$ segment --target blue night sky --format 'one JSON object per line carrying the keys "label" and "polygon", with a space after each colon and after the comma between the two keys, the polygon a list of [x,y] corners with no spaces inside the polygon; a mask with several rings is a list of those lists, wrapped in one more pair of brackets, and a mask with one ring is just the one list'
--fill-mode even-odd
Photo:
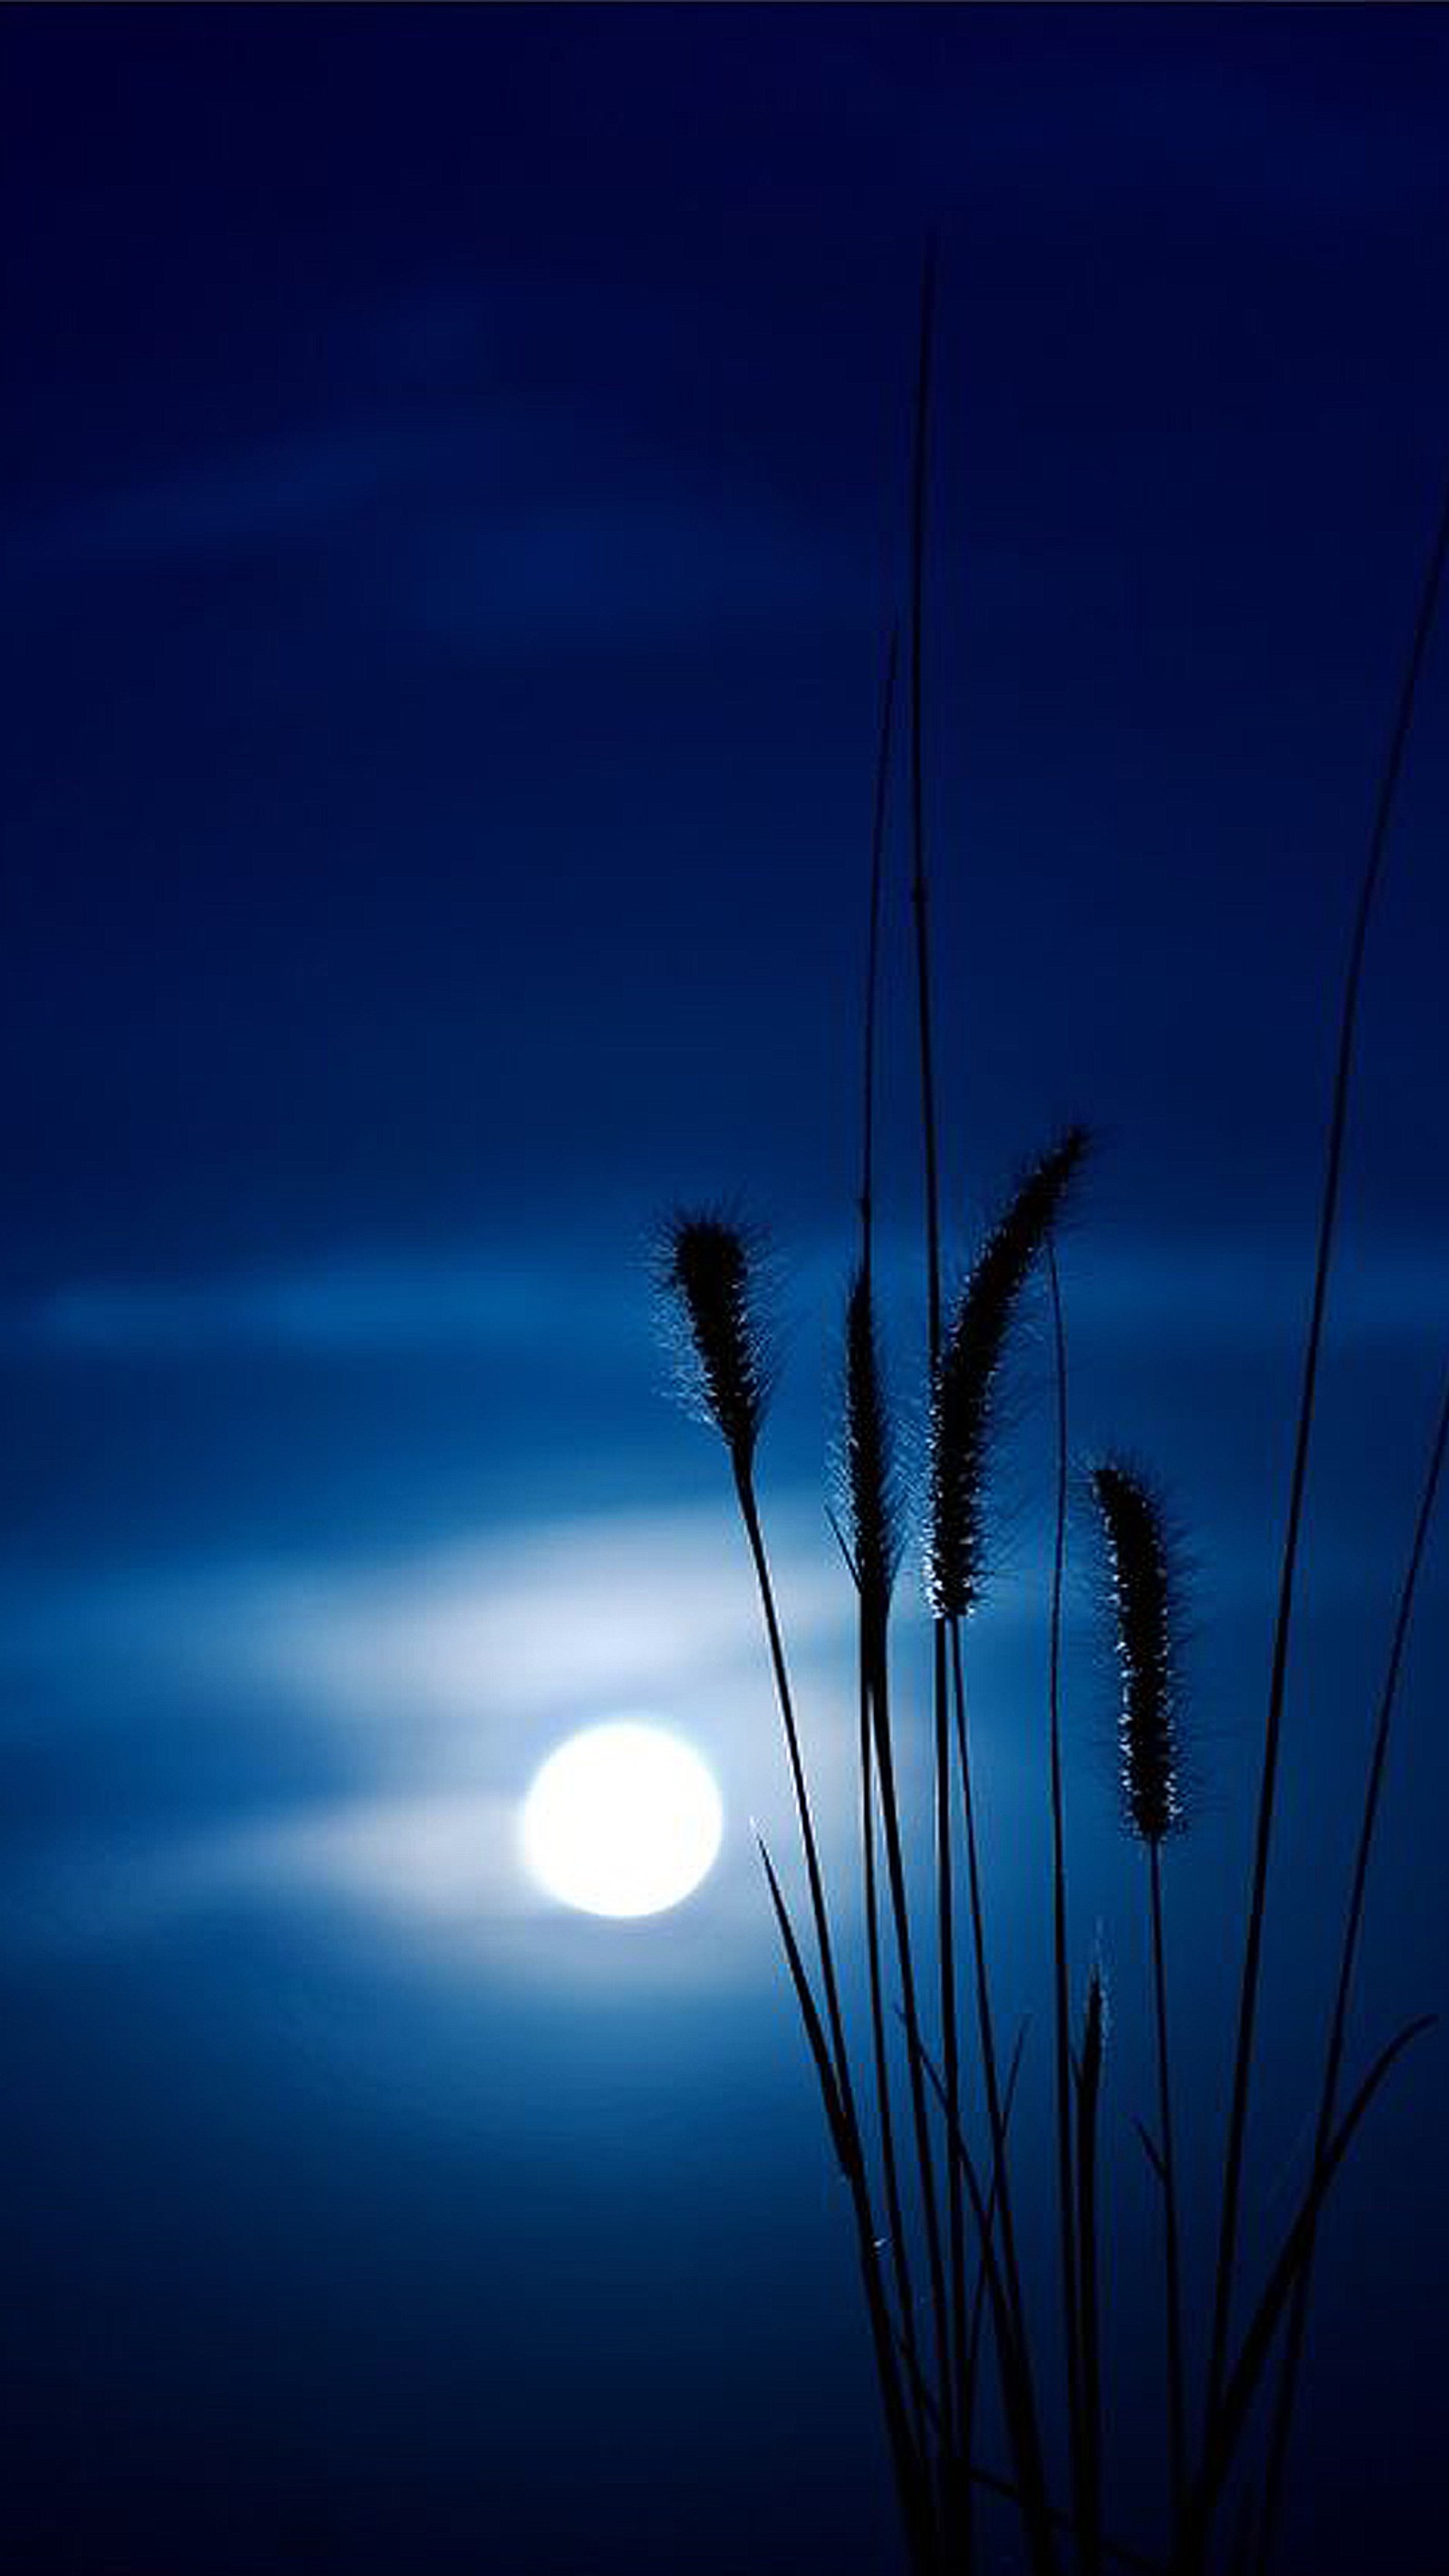
{"label": "blue night sky", "polygon": [[[3,2563],[37,2576],[895,2576],[902,2566],[845,2207],[821,2129],[750,1841],[757,1816],[789,1859],[785,1773],[746,1566],[717,1448],[670,1403],[651,1303],[650,1246],[678,1199],[737,1198],[771,1228],[787,1362],[761,1468],[852,1987],[853,1605],[823,1511],[851,1242],[865,878],[882,644],[906,575],[906,476],[921,248],[939,230],[942,265],[926,716],[947,1219],[957,1263],[1023,1156],[1080,1115],[1098,1139],[1064,1256],[1074,1443],[1127,1446],[1160,1473],[1194,1566],[1186,1665],[1194,1828],[1166,1864],[1196,2318],[1240,1928],[1339,972],[1381,755],[1449,451],[1449,29],[1440,11],[9,9],[2,20],[5,1488],[0,1562]],[[1254,2254],[1300,2186],[1373,1694],[1444,1361],[1449,635],[1426,675],[1365,995],[1269,1926],[1247,2225]],[[1326,2232],[1283,2575],[1441,2565],[1425,2449],[1449,2398],[1449,2046],[1421,2042],[1375,2114]],[[1104,2219],[1116,2527],[1150,2549],[1162,2496],[1131,2464],[1159,2398],[1152,2210],[1131,2118],[1150,2101],[1140,1873],[1117,1824],[1111,1676],[1088,1530],[1074,1522],[1066,1672],[1074,1980],[1100,1955],[1111,2008]],[[998,1582],[971,1642],[994,1951],[1007,2021],[1034,2013],[1020,2116],[1021,2196],[1047,2176],[1043,1543],[1052,1479],[1044,1314],[1032,1304],[996,1483]],[[681,1910],[633,1924],[552,1909],[524,1880],[518,1799],[544,1752],[591,1719],[652,1712],[690,1734],[725,1799],[714,1875]],[[1444,1549],[1427,1566],[1372,1888],[1354,2062],[1410,2012],[1447,2003]],[[903,776],[889,833],[880,1210],[896,1376],[910,1417],[923,1335]],[[901,1690],[925,1672],[918,1582],[907,1575]],[[1050,2312],[1053,2241],[1027,2237],[1032,2295]],[[925,1832],[924,1726],[901,1760]]]}

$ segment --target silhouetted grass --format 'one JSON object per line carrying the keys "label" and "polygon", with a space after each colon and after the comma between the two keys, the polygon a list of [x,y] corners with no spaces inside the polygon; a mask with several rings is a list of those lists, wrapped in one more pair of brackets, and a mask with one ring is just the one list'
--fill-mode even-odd
{"label": "silhouetted grass", "polygon": [[[1402,1667],[1417,1586],[1449,1443],[1449,1387],[1447,1383],[1434,1433],[1393,1628],[1372,1743],[1348,1909],[1345,1920],[1314,2144],[1314,2172],[1320,2172],[1333,2132],[1346,2038],[1347,2018],[1365,1906],[1368,1872]],[[1309,2232],[1303,2262],[1295,2286],[1265,2472],[1262,2526],[1256,2564],[1265,2569],[1273,2548],[1301,2360],[1316,2243],[1316,2224]]]}
{"label": "silhouetted grass", "polygon": [[[853,2071],[842,1975],[757,1491],[756,1464],[772,1374],[757,1242],[718,1211],[681,1214],[668,1231],[663,1272],[678,1304],[692,1396],[723,1442],[756,1583],[790,1772],[814,1948],[807,1959],[772,1857],[761,1846],[769,1894],[833,2149],[846,2180],[893,2467],[915,2576],[974,2576],[982,2553],[973,2500],[984,2493],[1015,2515],[1031,2576],[1098,2575],[1110,2562],[1201,2576],[1213,2567],[1265,2571],[1276,2531],[1320,2218],[1334,2180],[1378,2090],[1425,2020],[1409,2022],[1378,2053],[1339,2114],[1347,2018],[1403,1650],[1449,1437],[1449,1393],[1437,1423],[1388,1653],[1341,1941],[1311,2170],[1255,2296],[1242,2276],[1240,2233],[1265,1921],[1295,1592],[1369,925],[1449,543],[1449,495],[1435,537],[1377,799],[1345,973],[1276,1609],[1202,2378],[1205,2410],[1193,2441],[1162,1862],[1181,1817],[1180,1688],[1175,1650],[1173,1553],[1153,1488],[1136,1469],[1107,1461],[1090,1478],[1107,1552],[1120,1684],[1120,1773],[1127,1832],[1144,1852],[1157,2133],[1135,2122],[1162,2205],[1163,2422],[1169,2517],[1155,2560],[1113,2538],[1106,2486],[1101,2165],[1115,2134],[1102,2115],[1112,2065],[1102,1964],[1092,1961],[1074,2045],[1062,1737],[1063,1597],[1068,1531],[1067,1341],[1055,1233],[1086,1148],[1076,1126],[1034,1160],[983,1240],[948,1314],[943,1293],[924,779],[924,603],[935,252],[923,276],[912,445],[907,751],[927,1323],[920,1373],[929,1428],[920,1586],[931,1617],[932,1878],[925,1900],[912,1870],[897,1784],[900,1655],[891,1628],[907,1518],[874,1260],[876,1020],[887,794],[899,667],[892,635],[883,690],[872,817],[862,1059],[860,1241],[845,1305],[839,1539],[857,1601],[859,1823],[869,2095]],[[1025,1297],[1040,1271],[1051,1295],[1055,1436],[1044,1771],[1051,1835],[1051,2003],[1055,2210],[1020,2205],[1010,2134],[1023,2041],[1002,2083],[984,1889],[985,1818],[974,1772],[965,1677],[965,1628],[988,1609],[995,1388]],[[1029,2311],[1021,2243],[1027,2227],[1057,2239],[1069,2502],[1054,2478],[1045,2385],[1058,2346]],[[1281,2348],[1260,2515],[1245,2507],[1231,2548],[1220,2547],[1224,2499]],[[991,2347],[1009,2463],[980,2458],[979,2372]],[[1135,2429],[1139,2467],[1154,2428]]]}
{"label": "silhouetted grass", "polygon": [[1344,1146],[1355,1057],[1359,1003],[1370,927],[1428,642],[1435,621],[1449,544],[1449,495],[1446,491],[1429,559],[1377,796],[1342,990],[1312,1286],[1277,1603],[1229,2119],[1208,2373],[1208,2438],[1225,2371],[1260,1976],[1262,1940],[1303,1509],[1316,1407],[1324,1322],[1337,1228]]}
{"label": "silhouetted grass", "polygon": [[1102,1521],[1110,1564],[1121,1685],[1120,1752],[1123,1806],[1128,1828],[1147,1852],[1154,2009],[1158,2070],[1158,2138],[1150,2156],[1163,2192],[1170,2489],[1174,2534],[1181,2526],[1187,2481],[1186,2420],[1176,2163],[1173,2132],[1161,1878],[1162,1844],[1182,1823],[1173,1630],[1175,1584],[1163,1513],[1156,1497],[1133,1468],[1108,1462],[1094,1469],[1091,1483]]}

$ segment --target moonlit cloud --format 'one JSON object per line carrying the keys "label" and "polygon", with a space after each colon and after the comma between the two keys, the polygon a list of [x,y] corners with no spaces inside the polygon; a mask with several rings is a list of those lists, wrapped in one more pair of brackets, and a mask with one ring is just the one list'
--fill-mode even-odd
{"label": "moonlit cloud", "polygon": [[341,1257],[309,1267],[180,1281],[80,1281],[59,1286],[29,1306],[21,1326],[22,1336],[47,1349],[78,1354],[144,1352],[187,1354],[231,1350],[315,1352],[506,1346],[535,1340],[567,1312],[572,1332],[590,1328],[613,1339],[639,1328],[639,1284],[624,1277],[613,1295],[593,1288],[581,1315],[574,1268],[565,1263],[483,1252],[444,1260]]}
{"label": "moonlit cloud", "polygon": [[[571,1719],[635,1699],[713,1704],[744,1686],[758,1696],[756,1610],[745,1561],[727,1511],[583,1517],[453,1547],[394,1568],[367,1569],[276,1591],[257,1650],[276,1677],[302,1683],[319,1707],[347,1724],[375,1727],[403,1718],[455,1746],[461,1736],[499,1746],[519,1724]],[[798,1514],[787,1513],[778,1573],[798,1647],[807,1652],[849,1634],[850,1596],[823,1545],[807,1547]]]}
{"label": "moonlit cloud", "polygon": [[[517,1348],[547,1344],[561,1326],[603,1350],[636,1345],[647,1326],[645,1261],[591,1281],[587,1300],[578,1294],[579,1256],[543,1247],[527,1255],[487,1246],[428,1256],[339,1254],[310,1264],[179,1280],[86,1278],[59,1282],[24,1306],[0,1312],[0,1331],[16,1342],[60,1354],[189,1354],[254,1350],[299,1353]],[[1074,1316],[1098,1329],[1162,1342],[1271,1343],[1297,1331],[1308,1279],[1308,1247],[1257,1235],[1196,1240],[1073,1239],[1066,1250]],[[1341,1246],[1331,1303],[1335,1328],[1358,1337],[1395,1339],[1438,1332],[1448,1251],[1427,1238]],[[830,1312],[850,1257],[844,1242],[813,1245],[787,1259],[792,1287],[802,1301]],[[903,1284],[913,1280],[919,1259],[914,1245],[886,1240],[879,1255],[883,1274]]]}
{"label": "moonlit cloud", "polygon": [[319,1904],[424,1934],[475,1935],[484,1927],[539,1911],[513,1851],[513,1806],[501,1798],[475,1794],[408,1799],[398,1796],[319,1801],[235,1823],[133,1839],[89,1833],[65,1837],[12,1870],[4,1905],[9,1935],[21,1947],[68,1952],[165,1935],[183,1920],[245,1908]]}
{"label": "moonlit cloud", "polygon": [[[776,1725],[747,1566],[727,1514],[713,1510],[556,1521],[384,1563],[203,1569],[54,1586],[0,1603],[0,1651],[34,1673],[68,1662],[96,1674],[122,1663],[142,1698],[234,1698],[286,1714],[324,1747],[346,1790],[276,1803],[261,1784],[251,1813],[148,1831],[56,1828],[9,1869],[0,1914],[16,1941],[71,1950],[160,1935],[183,1919],[233,1908],[311,1905],[466,1952],[535,1925],[542,1955],[579,1962],[578,1933],[561,1931],[521,1869],[514,1835],[518,1805],[539,1762],[560,1737],[592,1719],[622,1714],[663,1717],[699,1747],[720,1782],[729,1825],[723,1862],[694,1906],[714,1939],[758,1929],[758,1891],[747,1825],[753,1812],[788,1832]],[[850,1730],[836,1662],[849,1637],[851,1601],[824,1536],[788,1507],[778,1523],[778,1577],[791,1621],[823,1829],[848,1817]],[[707,1938],[687,1925],[668,1935],[671,1959],[706,1958]]]}

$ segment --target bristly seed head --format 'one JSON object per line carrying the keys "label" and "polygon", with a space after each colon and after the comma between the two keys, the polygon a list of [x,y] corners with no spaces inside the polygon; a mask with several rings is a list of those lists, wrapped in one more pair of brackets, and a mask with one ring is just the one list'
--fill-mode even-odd
{"label": "bristly seed head", "polygon": [[712,1213],[691,1213],[674,1218],[668,1225],[661,1266],[663,1285],[676,1301],[682,1322],[687,1393],[723,1438],[738,1476],[749,1478],[769,1390],[769,1371],[756,1306],[756,1249],[744,1228]]}
{"label": "bristly seed head", "polygon": [[1087,1148],[1086,1131],[1075,1126],[1031,1167],[979,1253],[953,1315],[938,1364],[931,1408],[927,1585],[931,1608],[938,1618],[967,1616],[979,1603],[984,1579],[983,1501],[992,1399],[1017,1301],[1052,1232],[1070,1184]]}
{"label": "bristly seed head", "polygon": [[892,1430],[885,1391],[869,1274],[862,1266],[852,1281],[846,1310],[844,1438],[845,1519],[849,1547],[864,1608],[879,1620],[885,1617],[899,1557],[899,1534]]}
{"label": "bristly seed head", "polygon": [[1127,1466],[1110,1462],[1094,1469],[1089,1480],[1102,1522],[1108,1558],[1120,1679],[1119,1734],[1121,1788],[1129,1830],[1148,1846],[1156,1847],[1183,1822],[1172,1646],[1174,1593],[1172,1561],[1160,1504],[1139,1475]]}

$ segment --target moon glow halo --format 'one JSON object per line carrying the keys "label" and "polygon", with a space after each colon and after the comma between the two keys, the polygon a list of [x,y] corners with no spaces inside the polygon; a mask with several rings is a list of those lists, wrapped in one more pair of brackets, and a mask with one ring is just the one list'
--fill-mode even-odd
{"label": "moon glow halo", "polygon": [[613,1720],[585,1728],[564,1741],[542,1764],[525,1798],[519,1823],[523,1859],[536,1882],[558,1902],[588,1913],[615,1918],[643,1917],[678,1905],[700,1885],[718,1857],[724,1814],[717,1785],[701,1757],[688,1743],[663,1726],[638,1720]]}

